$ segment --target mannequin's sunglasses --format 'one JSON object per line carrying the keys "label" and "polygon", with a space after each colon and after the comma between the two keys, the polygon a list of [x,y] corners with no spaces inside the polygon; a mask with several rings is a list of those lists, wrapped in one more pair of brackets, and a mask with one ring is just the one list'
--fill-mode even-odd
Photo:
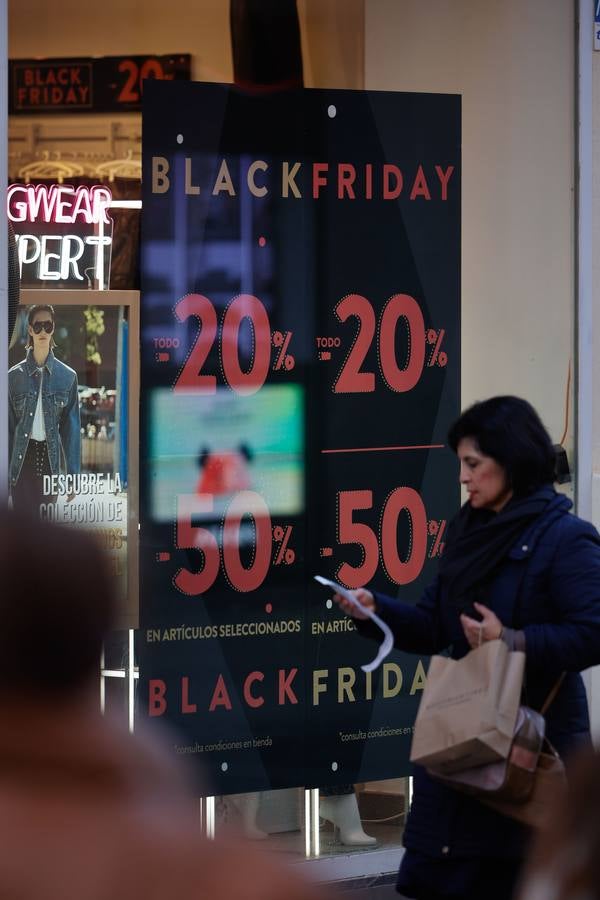
{"label": "mannequin's sunglasses", "polygon": [[50,320],[43,321],[37,321],[32,324],[32,328],[35,334],[40,334],[43,329],[46,333],[51,334],[54,329],[54,323]]}

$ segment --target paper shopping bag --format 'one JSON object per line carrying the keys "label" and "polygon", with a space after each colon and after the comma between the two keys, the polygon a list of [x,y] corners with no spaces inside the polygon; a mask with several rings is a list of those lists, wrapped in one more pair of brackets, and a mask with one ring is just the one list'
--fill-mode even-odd
{"label": "paper shopping bag", "polygon": [[436,656],[432,657],[415,724],[410,758],[412,762],[434,768],[441,774],[445,774],[507,758],[510,752],[520,702],[525,660],[525,653],[509,650],[505,643],[499,639],[485,643],[459,660]]}

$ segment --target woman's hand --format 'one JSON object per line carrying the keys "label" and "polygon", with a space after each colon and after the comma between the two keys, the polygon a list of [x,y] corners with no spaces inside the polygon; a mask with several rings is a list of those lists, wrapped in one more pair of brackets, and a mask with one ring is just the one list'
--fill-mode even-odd
{"label": "woman's hand", "polygon": [[472,649],[477,648],[481,643],[500,638],[502,634],[503,628],[502,623],[492,610],[482,604],[474,603],[474,607],[481,616],[481,622],[470,617],[465,614],[461,614],[460,619],[466,639]]}
{"label": "woman's hand", "polygon": [[[361,611],[349,601],[341,595],[337,593],[333,595],[333,599],[346,614],[356,619],[365,620],[369,617]],[[374,612],[375,610],[375,600],[373,594],[366,589],[361,588],[350,592],[364,607]]]}

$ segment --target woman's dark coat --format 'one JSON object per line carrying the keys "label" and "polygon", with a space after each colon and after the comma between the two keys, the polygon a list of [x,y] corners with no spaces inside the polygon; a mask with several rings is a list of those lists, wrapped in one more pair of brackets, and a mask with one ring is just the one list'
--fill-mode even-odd
{"label": "woman's dark coat", "polygon": [[[600,663],[600,537],[594,527],[569,513],[571,501],[557,493],[542,513],[512,547],[480,601],[493,610],[505,626],[523,630],[526,642],[525,703],[539,709],[561,672],[568,672],[557,696],[547,714],[547,736],[563,756],[576,746],[589,740],[589,719],[586,695],[580,671]],[[521,858],[525,852],[528,834],[520,825],[489,810],[475,800],[450,790],[435,781],[420,767],[415,767],[413,800],[404,835],[405,847],[417,853],[444,860],[490,857]],[[438,577],[415,607],[377,594],[378,612],[392,628],[398,649],[427,656],[449,648],[454,659],[464,656],[469,650],[460,622],[458,608],[447,602],[446,590]]]}

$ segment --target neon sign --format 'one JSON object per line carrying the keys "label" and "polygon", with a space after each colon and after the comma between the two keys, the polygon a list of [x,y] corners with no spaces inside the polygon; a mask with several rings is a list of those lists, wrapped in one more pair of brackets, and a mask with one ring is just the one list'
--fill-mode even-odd
{"label": "neon sign", "polygon": [[15,223],[39,221],[72,224],[81,221],[88,224],[99,223],[101,219],[108,225],[111,221],[107,214],[107,208],[113,198],[110,191],[106,186],[82,186],[76,189],[69,186],[55,184],[51,185],[26,185],[16,184],[9,187],[7,196],[8,216]]}
{"label": "neon sign", "polygon": [[35,286],[42,282],[55,282],[66,287],[96,287],[100,289],[108,288],[112,239],[112,219],[107,214],[113,198],[108,187],[100,185],[74,187],[60,184],[44,185],[13,184],[7,190],[7,214],[14,224],[22,286]]}

